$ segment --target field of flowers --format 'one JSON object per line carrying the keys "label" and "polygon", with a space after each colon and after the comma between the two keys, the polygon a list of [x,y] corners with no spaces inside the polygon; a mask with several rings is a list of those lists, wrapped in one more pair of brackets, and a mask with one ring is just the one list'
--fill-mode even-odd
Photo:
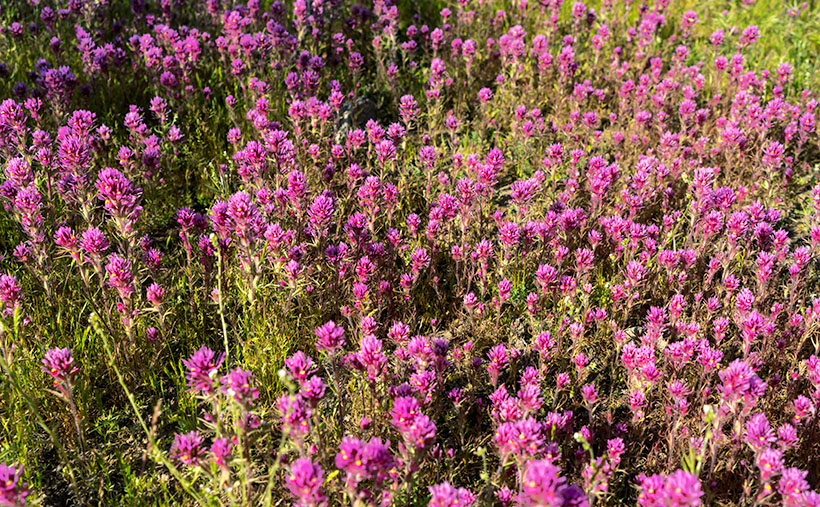
{"label": "field of flowers", "polygon": [[820,320],[820,149],[816,128],[820,83],[820,5],[772,0],[593,0],[589,4],[558,0],[75,0],[9,0],[0,8],[0,505],[593,506],[820,505]]}

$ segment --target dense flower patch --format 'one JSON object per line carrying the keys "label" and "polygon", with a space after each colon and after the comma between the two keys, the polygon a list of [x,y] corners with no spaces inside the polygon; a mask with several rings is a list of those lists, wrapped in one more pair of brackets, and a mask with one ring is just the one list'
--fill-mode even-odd
{"label": "dense flower patch", "polygon": [[[64,504],[555,506],[819,505],[820,304],[816,258],[820,237],[816,82],[807,45],[820,26],[812,7],[738,3],[719,14],[713,1],[692,10],[683,2],[602,1],[594,6],[553,0],[419,2],[172,0],[28,0],[0,6],[0,162],[1,321],[0,504]],[[772,44],[784,29],[800,40]]]}

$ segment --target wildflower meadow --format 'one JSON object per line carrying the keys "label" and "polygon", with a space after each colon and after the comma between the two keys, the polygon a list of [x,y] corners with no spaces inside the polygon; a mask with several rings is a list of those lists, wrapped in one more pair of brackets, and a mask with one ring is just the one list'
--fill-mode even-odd
{"label": "wildflower meadow", "polygon": [[820,152],[816,124],[820,94],[820,4],[780,0],[47,0],[5,0],[0,9],[0,505],[465,507],[474,506],[820,506],[820,262]]}

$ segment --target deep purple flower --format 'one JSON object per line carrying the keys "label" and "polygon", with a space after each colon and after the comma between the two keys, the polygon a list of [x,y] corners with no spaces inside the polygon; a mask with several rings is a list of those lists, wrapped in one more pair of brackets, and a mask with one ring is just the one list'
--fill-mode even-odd
{"label": "deep purple flower", "polygon": [[229,439],[225,438],[215,438],[210,448],[210,451],[213,456],[213,462],[222,468],[227,468],[227,464],[232,450],[233,445]]}
{"label": "deep purple flower", "polygon": [[141,216],[142,206],[140,206],[142,189],[136,188],[119,170],[112,168],[104,168],[99,174],[96,185],[99,199],[103,200],[105,208],[112,216],[123,234],[130,234],[136,221]]}
{"label": "deep purple flower", "polygon": [[284,394],[277,401],[276,407],[280,414],[280,419],[283,431],[289,433],[297,435],[303,435],[310,431],[310,419],[312,411],[301,395],[292,395]]}
{"label": "deep purple flower", "polygon": [[372,478],[379,482],[383,481],[393,467],[395,462],[387,446],[380,438],[374,438],[366,443],[352,437],[344,437],[335,458],[336,467],[345,472],[348,484],[354,486],[363,480]]}
{"label": "deep purple flower", "polygon": [[214,384],[218,371],[224,360],[224,353],[217,355],[209,348],[203,345],[200,349],[195,352],[189,359],[181,361],[188,368],[187,377],[189,387],[192,392],[208,395],[216,391]]}
{"label": "deep purple flower", "polygon": [[801,495],[809,489],[809,484],[805,479],[808,472],[793,467],[783,470],[782,475],[777,484],[777,490],[783,497],[784,505],[792,505],[796,506],[801,505],[800,500]]}
{"label": "deep purple flower", "polygon": [[195,228],[201,229],[204,225],[205,218],[200,214],[195,212],[190,208],[186,207],[177,210],[176,216],[176,220],[183,232],[186,232]]}
{"label": "deep purple flower", "polygon": [[658,474],[648,477],[641,475],[639,479],[640,491],[637,503],[643,507],[663,507],[667,506],[682,507],[692,507],[701,505],[701,498],[703,494],[699,480],[696,476],[683,470],[678,470],[667,476]]}
{"label": "deep purple flower", "polygon": [[526,499],[534,505],[538,505],[548,507],[556,507],[563,505],[561,494],[566,487],[566,479],[559,475],[560,471],[550,460],[534,460],[527,463],[523,476],[521,486]]}
{"label": "deep purple flower", "polygon": [[368,379],[372,382],[381,376],[384,367],[387,362],[387,358],[382,351],[382,341],[372,335],[367,335],[362,338],[361,342],[360,349],[357,355],[358,360],[366,370]]}
{"label": "deep purple flower", "polygon": [[21,505],[25,503],[25,499],[29,495],[28,484],[22,481],[23,472],[23,468],[19,467],[9,466],[4,463],[0,463],[0,504],[5,505]]}
{"label": "deep purple flower", "polygon": [[723,397],[727,401],[734,401],[746,395],[759,396],[765,388],[766,384],[760,380],[753,370],[748,364],[738,358],[730,364],[727,368],[719,372],[719,376],[723,384],[719,388]]}
{"label": "deep purple flower", "polygon": [[316,366],[313,360],[303,352],[300,350],[285,360],[285,365],[293,378],[297,380],[300,384],[307,380],[308,377],[316,371]]}
{"label": "deep purple flower", "polygon": [[159,307],[163,302],[165,293],[165,289],[156,283],[152,283],[146,290],[146,297],[155,307]]}
{"label": "deep purple flower", "polygon": [[109,246],[109,241],[101,230],[95,227],[91,227],[81,234],[80,248],[93,259],[99,259]]}
{"label": "deep purple flower", "polygon": [[488,364],[487,369],[490,375],[492,385],[495,386],[498,384],[498,379],[500,372],[506,368],[509,359],[508,357],[507,350],[504,344],[498,344],[491,349],[488,353]]}
{"label": "deep purple flower", "polygon": [[259,391],[252,385],[253,376],[251,372],[236,368],[221,379],[222,388],[222,392],[244,407],[251,407],[259,395]]}
{"label": "deep purple flower", "polygon": [[76,377],[79,372],[79,368],[75,365],[71,350],[67,348],[55,348],[47,351],[42,361],[43,365],[42,370],[51,375],[55,386],[65,384],[72,385]]}
{"label": "deep purple flower", "polygon": [[321,488],[323,481],[323,470],[319,465],[314,463],[308,458],[302,458],[298,459],[292,463],[287,474],[286,481],[286,486],[296,500],[296,504],[302,507],[311,507],[325,504],[325,498]]}
{"label": "deep purple flower", "polygon": [[323,193],[317,196],[308,208],[308,218],[312,228],[313,233],[316,237],[326,234],[328,225],[331,221],[334,210],[333,200],[330,196]]}
{"label": "deep purple flower", "polygon": [[204,463],[206,456],[206,450],[203,446],[203,439],[197,431],[192,431],[186,434],[176,434],[170,451],[171,457],[188,466],[195,466]]}
{"label": "deep purple flower", "polygon": [[314,374],[311,378],[301,384],[300,393],[304,398],[311,400],[315,403],[315,402],[323,397],[325,393],[326,387],[325,382],[319,377]]}
{"label": "deep purple flower", "polygon": [[239,238],[245,241],[250,242],[254,241],[262,231],[263,225],[262,217],[259,208],[248,193],[244,192],[239,192],[232,195],[228,201],[225,213],[230,218],[233,231]]}
{"label": "deep purple flower", "polygon": [[544,444],[543,425],[532,417],[528,418],[504,423],[498,427],[494,440],[500,454],[505,461],[510,458],[515,457],[520,458],[534,456],[540,452]]}
{"label": "deep purple flower", "polygon": [[746,427],[744,439],[755,451],[759,451],[767,447],[772,443],[777,441],[773,430],[770,426],[765,414],[759,413],[751,416],[746,423]]}
{"label": "deep purple flower", "polygon": [[337,326],[334,321],[328,321],[328,322],[314,330],[317,337],[316,345],[318,349],[332,354],[339,349],[344,346],[345,342],[344,337],[344,330],[341,326]]}
{"label": "deep purple flower", "polygon": [[3,313],[9,315],[13,313],[15,309],[21,302],[21,288],[16,277],[8,274],[2,274],[0,277],[0,301],[3,305]]}
{"label": "deep purple flower", "polygon": [[757,456],[757,466],[760,471],[760,475],[761,481],[765,483],[769,482],[774,475],[779,473],[783,466],[782,452],[776,449],[766,448]]}
{"label": "deep purple flower", "polygon": [[468,489],[464,488],[457,488],[453,486],[448,481],[427,488],[432,496],[427,507],[459,507],[463,506],[467,507],[472,506],[476,499],[475,495]]}
{"label": "deep purple flower", "polygon": [[78,253],[79,241],[71,227],[63,226],[58,228],[54,235],[54,239],[56,244],[70,253],[74,256]]}
{"label": "deep purple flower", "polygon": [[120,296],[124,299],[128,299],[133,292],[133,276],[131,270],[131,265],[129,261],[115,254],[109,256],[109,260],[104,269],[108,275],[108,283],[119,292]]}

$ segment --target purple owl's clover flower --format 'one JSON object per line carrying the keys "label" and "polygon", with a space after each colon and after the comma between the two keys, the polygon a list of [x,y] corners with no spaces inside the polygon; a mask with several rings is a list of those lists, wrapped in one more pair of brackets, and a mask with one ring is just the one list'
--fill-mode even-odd
{"label": "purple owl's clover flower", "polygon": [[299,458],[291,464],[289,471],[286,475],[286,486],[296,501],[295,505],[302,507],[316,507],[326,505],[326,498],[322,491],[321,487],[323,483],[323,471],[320,465],[314,463],[308,458]]}
{"label": "purple owl's clover flower", "polygon": [[224,470],[227,470],[228,463],[233,446],[232,442],[227,438],[215,438],[211,446],[210,450],[213,457],[213,462]]}
{"label": "purple owl's clover flower", "polygon": [[357,359],[367,372],[368,380],[373,383],[382,376],[384,368],[388,360],[382,349],[382,341],[369,333],[362,338],[359,352],[357,354]]}
{"label": "purple owl's clover flower", "polygon": [[316,197],[308,208],[308,219],[311,226],[312,233],[314,237],[319,238],[327,233],[327,228],[331,221],[334,210],[333,198],[329,194],[323,193]]}
{"label": "purple owl's clover flower", "polygon": [[203,445],[203,437],[196,431],[192,431],[186,434],[176,434],[170,452],[172,458],[187,466],[196,466],[204,463],[206,450]]}
{"label": "purple owl's clover flower", "polygon": [[423,449],[427,447],[435,437],[437,428],[431,419],[422,413],[418,402],[415,398],[408,396],[404,396],[395,399],[393,408],[390,413],[391,415],[391,422],[405,441],[409,449]]}
{"label": "purple owl's clover flower", "polygon": [[128,260],[118,255],[114,254],[109,257],[109,260],[104,269],[108,275],[108,282],[119,294],[124,301],[128,300],[133,292],[133,284],[134,278],[131,269],[131,264]]}
{"label": "purple owl's clover flower", "polygon": [[113,168],[105,168],[99,173],[96,185],[99,199],[103,201],[104,207],[111,215],[124,237],[133,233],[133,227],[140,216],[143,208],[140,204],[142,192],[140,188],[135,187],[121,172]]}
{"label": "purple owl's clover flower", "polygon": [[335,460],[336,467],[345,472],[346,476],[346,484],[349,489],[354,490],[361,481],[368,479],[374,479],[377,483],[381,483],[391,475],[394,471],[395,460],[391,454],[388,446],[380,439],[375,437],[366,443],[354,437],[344,437],[339,447],[339,451],[336,455]]}
{"label": "purple owl's clover flower", "polygon": [[188,368],[187,379],[190,391],[198,394],[209,395],[215,393],[215,381],[218,371],[224,360],[224,353],[217,356],[215,352],[206,346],[203,346],[188,359],[181,362]]}
{"label": "purple owl's clover flower", "polygon": [[559,475],[560,469],[549,460],[534,460],[527,463],[524,470],[521,487],[522,491],[521,499],[524,505],[534,505],[555,507],[564,506],[572,506],[585,507],[589,504],[583,492],[576,485],[568,485],[565,478]]}
{"label": "purple owl's clover flower", "polygon": [[40,369],[52,376],[55,387],[65,386],[66,388],[70,389],[80,369],[75,365],[71,350],[67,348],[55,348],[47,351],[42,361],[43,365]]}
{"label": "purple owl's clover flower", "polygon": [[253,373],[239,368],[236,368],[221,379],[222,388],[222,392],[245,408],[251,407],[255,401],[259,396],[259,392],[257,388],[253,386]]}
{"label": "purple owl's clover flower", "polygon": [[470,507],[476,501],[476,497],[469,489],[463,488],[457,488],[453,486],[448,482],[443,483],[428,487],[431,497],[427,507]]}
{"label": "purple owl's clover flower", "polygon": [[294,354],[285,360],[285,365],[292,378],[296,380],[301,386],[316,370],[316,366],[313,360],[302,351],[298,351]]}
{"label": "purple owl's clover flower", "polygon": [[318,350],[327,352],[329,354],[333,354],[345,345],[344,330],[341,326],[336,325],[334,321],[330,321],[325,324],[315,329],[314,332],[317,335],[316,346]]}
{"label": "purple owl's clover flower", "polygon": [[638,479],[640,489],[638,504],[643,507],[660,507],[664,506],[683,507],[694,507],[702,504],[701,498],[704,494],[697,476],[683,470],[678,470],[669,475],[657,474],[648,477],[642,474]]}
{"label": "purple owl's clover flower", "polygon": [[0,303],[2,303],[2,310],[4,315],[9,315],[13,314],[15,310],[21,303],[21,287],[16,277],[8,274],[2,274],[0,277]]}
{"label": "purple owl's clover flower", "polygon": [[9,466],[4,463],[0,463],[0,505],[11,505],[15,506],[24,504],[26,498],[30,493],[28,489],[28,484],[22,481],[23,469],[22,467]]}

